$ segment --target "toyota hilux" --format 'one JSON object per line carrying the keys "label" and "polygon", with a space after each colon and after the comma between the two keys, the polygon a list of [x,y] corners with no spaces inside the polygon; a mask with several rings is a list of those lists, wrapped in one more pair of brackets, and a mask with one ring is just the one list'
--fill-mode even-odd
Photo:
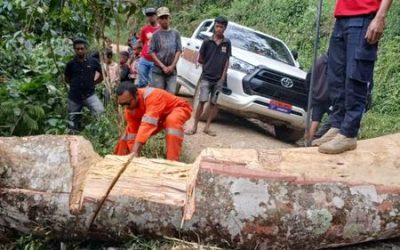
{"label": "toyota hilux", "polygon": [[[294,141],[300,139],[304,134],[307,100],[307,93],[305,83],[306,73],[300,67],[293,54],[284,42],[274,37],[244,26],[229,21],[229,23],[224,35],[232,41],[232,51],[226,84],[217,94],[216,102],[220,108],[245,118],[254,118],[275,126],[275,135],[280,139],[287,141]],[[198,102],[198,89],[197,85],[201,76],[202,68],[197,61],[200,48],[204,39],[212,37],[214,25],[213,20],[205,20],[198,27],[190,38],[182,38],[183,48],[183,53],[177,65],[178,81],[177,93],[181,86],[185,86],[194,96],[194,107]]]}

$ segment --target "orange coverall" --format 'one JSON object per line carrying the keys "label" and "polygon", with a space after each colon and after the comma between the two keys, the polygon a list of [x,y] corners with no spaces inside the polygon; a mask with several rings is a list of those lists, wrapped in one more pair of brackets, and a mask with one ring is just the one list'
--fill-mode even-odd
{"label": "orange coverall", "polygon": [[190,119],[192,110],[191,105],[186,101],[160,89],[150,87],[138,89],[138,106],[134,109],[125,108],[124,114],[127,124],[125,131],[118,142],[114,151],[115,155],[125,155],[130,153],[133,147],[135,142],[139,142],[143,144],[153,135],[164,129],[166,133],[167,159],[170,160],[178,161],[181,151],[184,133],[183,126],[188,119]]}

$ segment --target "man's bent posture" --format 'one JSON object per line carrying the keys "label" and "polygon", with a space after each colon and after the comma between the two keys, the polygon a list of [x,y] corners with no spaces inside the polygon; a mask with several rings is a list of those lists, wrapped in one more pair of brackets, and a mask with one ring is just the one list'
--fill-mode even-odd
{"label": "man's bent posture", "polygon": [[132,153],[139,158],[142,147],[152,135],[154,135],[165,128],[167,149],[167,159],[170,160],[178,161],[180,156],[184,134],[183,127],[186,121],[190,118],[192,109],[189,103],[184,100],[173,95],[163,90],[149,87],[138,89],[130,82],[123,82],[117,87],[118,103],[126,107],[124,112],[127,125],[125,132],[120,139],[115,149],[114,153],[118,155],[124,155]]}

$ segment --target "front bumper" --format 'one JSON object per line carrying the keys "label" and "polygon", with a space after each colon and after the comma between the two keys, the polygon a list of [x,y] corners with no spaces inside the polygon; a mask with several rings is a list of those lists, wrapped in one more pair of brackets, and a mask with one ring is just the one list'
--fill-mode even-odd
{"label": "front bumper", "polygon": [[271,109],[271,99],[259,96],[238,95],[234,93],[226,94],[222,91],[218,95],[217,103],[221,108],[231,112],[236,113],[242,116],[250,118],[255,118],[269,123],[273,125],[286,125],[293,128],[298,129],[305,129],[306,111],[303,109],[298,107],[292,106],[290,113],[286,113],[278,111]]}

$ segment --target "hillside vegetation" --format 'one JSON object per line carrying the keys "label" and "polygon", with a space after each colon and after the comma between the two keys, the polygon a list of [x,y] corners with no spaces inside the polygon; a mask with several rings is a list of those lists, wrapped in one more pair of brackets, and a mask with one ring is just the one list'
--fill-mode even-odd
{"label": "hillside vegetation", "polygon": [[[174,25],[184,36],[190,36],[193,31],[202,20],[220,15],[226,16],[231,20],[277,37],[286,42],[290,48],[298,50],[299,54],[299,62],[306,71],[310,68],[312,60],[312,52],[315,33],[315,19],[318,0],[237,0],[228,1],[202,1],[201,5],[189,4],[179,9],[175,9],[176,13],[173,18]],[[360,137],[367,138],[400,131],[400,62],[399,58],[400,54],[400,1],[393,1],[393,5],[387,18],[384,36],[379,45],[379,55],[374,78],[375,86],[373,92],[373,106],[371,111],[365,115]],[[324,1],[321,26],[321,38],[319,55],[327,50],[329,38],[334,24],[333,10],[335,1]]]}

